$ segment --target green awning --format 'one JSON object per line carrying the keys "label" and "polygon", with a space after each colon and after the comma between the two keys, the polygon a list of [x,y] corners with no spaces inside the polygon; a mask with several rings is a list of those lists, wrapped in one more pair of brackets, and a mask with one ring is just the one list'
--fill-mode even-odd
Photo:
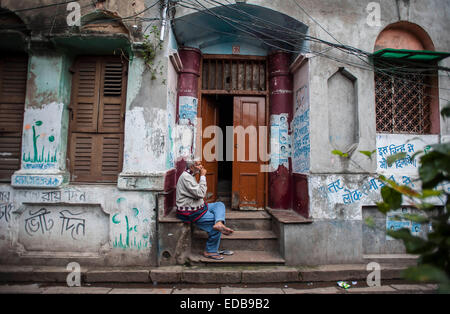
{"label": "green awning", "polygon": [[395,49],[389,48],[379,50],[372,54],[372,58],[376,59],[381,58],[385,59],[404,60],[410,61],[431,62],[435,62],[440,61],[450,56],[450,53],[446,52],[442,52],[419,50]]}

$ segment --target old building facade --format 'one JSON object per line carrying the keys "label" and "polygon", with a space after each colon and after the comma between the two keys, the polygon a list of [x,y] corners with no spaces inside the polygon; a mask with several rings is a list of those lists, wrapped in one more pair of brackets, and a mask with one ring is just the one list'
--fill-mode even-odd
{"label": "old building facade", "polygon": [[[402,244],[386,236],[386,229],[396,224],[375,210],[382,183],[377,177],[380,173],[402,184],[417,187],[417,163],[406,158],[389,167],[385,158],[399,151],[411,155],[436,143],[449,141],[450,124],[438,114],[450,98],[448,73],[450,44],[447,19],[450,13],[449,1],[390,0],[370,1],[228,1],[84,0],[60,3],[50,0],[26,1],[1,0],[0,7],[0,261],[4,263],[64,265],[73,260],[83,265],[140,266],[174,265],[196,260],[204,235],[174,218],[174,187],[187,159],[199,157],[208,169],[208,201],[221,200],[229,206],[230,222],[237,225],[238,234],[222,243],[235,249],[238,262],[308,265],[362,262],[367,255],[405,252]],[[379,228],[370,230],[363,221],[371,216]],[[411,229],[419,234],[427,233],[426,228],[411,224]],[[360,151],[373,153],[370,158]]]}

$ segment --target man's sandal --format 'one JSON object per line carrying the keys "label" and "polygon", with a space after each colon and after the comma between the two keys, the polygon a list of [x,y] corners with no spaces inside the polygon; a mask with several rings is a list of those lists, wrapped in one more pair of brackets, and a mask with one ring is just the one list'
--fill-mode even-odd
{"label": "man's sandal", "polygon": [[203,254],[204,257],[215,260],[222,260],[225,258],[219,254],[207,255]]}

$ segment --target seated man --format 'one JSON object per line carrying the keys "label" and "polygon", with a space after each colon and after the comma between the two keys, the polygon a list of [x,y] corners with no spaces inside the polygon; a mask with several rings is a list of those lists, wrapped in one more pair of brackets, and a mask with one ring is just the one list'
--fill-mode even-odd
{"label": "seated man", "polygon": [[[230,251],[219,251],[221,233],[228,235],[233,233],[233,230],[225,226],[225,207],[222,202],[210,203],[205,203],[203,199],[206,195],[207,188],[206,177],[206,169],[203,168],[200,161],[187,161],[186,169],[181,175],[178,180],[176,192],[177,217],[187,223],[195,223],[201,229],[207,232],[209,236],[206,245],[204,256],[212,259],[219,260],[223,259],[222,255],[229,255],[234,254]],[[198,183],[195,177],[196,173],[200,173],[200,180]]]}

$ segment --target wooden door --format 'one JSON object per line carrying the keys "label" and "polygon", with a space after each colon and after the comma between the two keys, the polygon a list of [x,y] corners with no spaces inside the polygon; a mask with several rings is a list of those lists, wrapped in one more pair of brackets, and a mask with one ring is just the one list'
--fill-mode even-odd
{"label": "wooden door", "polygon": [[[205,202],[215,202],[217,198],[218,167],[218,155],[215,153],[218,152],[218,135],[210,132],[205,133],[206,128],[210,126],[218,126],[218,109],[213,97],[211,96],[203,96],[201,109],[202,127],[202,165],[206,168],[207,172],[206,176],[207,182],[207,194],[205,198]],[[216,155],[214,156],[216,157],[210,156],[209,152]],[[205,152],[207,152],[207,156],[205,156]]]}
{"label": "wooden door", "polygon": [[265,97],[234,97],[234,155],[233,168],[232,191],[232,208],[244,210],[247,209],[258,209],[264,207],[265,179],[265,172],[260,171],[262,163],[259,152],[259,126],[266,126]]}

